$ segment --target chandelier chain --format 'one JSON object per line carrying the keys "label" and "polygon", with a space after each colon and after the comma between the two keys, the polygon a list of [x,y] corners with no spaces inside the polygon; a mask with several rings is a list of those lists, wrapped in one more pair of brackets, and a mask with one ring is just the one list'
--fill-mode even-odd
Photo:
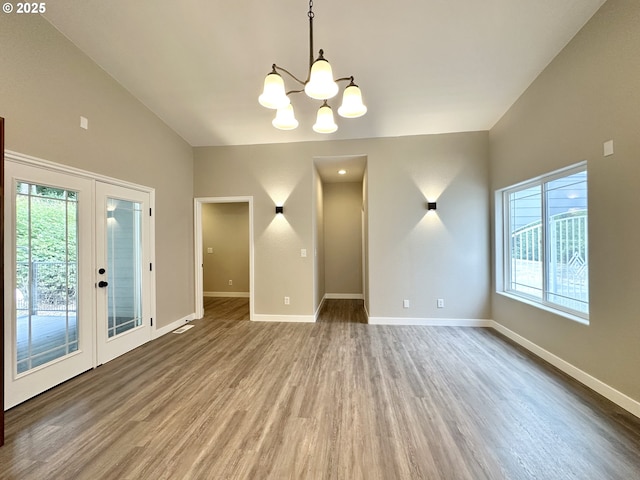
{"label": "chandelier chain", "polygon": [[313,42],[313,24],[314,12],[312,11],[313,5],[313,0],[309,0],[309,10],[308,14],[309,22],[309,70],[314,62],[314,57],[313,53],[314,49]]}

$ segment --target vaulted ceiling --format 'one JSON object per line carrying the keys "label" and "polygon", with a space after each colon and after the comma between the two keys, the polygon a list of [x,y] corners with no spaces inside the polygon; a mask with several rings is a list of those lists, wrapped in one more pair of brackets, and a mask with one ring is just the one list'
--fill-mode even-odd
{"label": "vaulted ceiling", "polygon": [[[330,135],[316,134],[311,128],[320,103],[298,93],[291,97],[300,126],[294,131],[278,131],[270,125],[275,112],[257,104],[263,81],[273,62],[306,79],[309,61],[308,0],[173,0],[59,0],[47,3],[46,19],[107,72],[193,146],[235,145],[396,136],[482,130],[489,130],[540,73],[598,9],[605,0],[397,0],[393,2],[373,2],[361,0],[316,0],[314,4],[314,57],[322,47],[336,77],[353,75],[361,88],[369,112],[359,119],[343,119],[336,115],[339,131]],[[335,113],[341,99],[337,97],[330,101]],[[298,87],[285,77],[288,89]]]}

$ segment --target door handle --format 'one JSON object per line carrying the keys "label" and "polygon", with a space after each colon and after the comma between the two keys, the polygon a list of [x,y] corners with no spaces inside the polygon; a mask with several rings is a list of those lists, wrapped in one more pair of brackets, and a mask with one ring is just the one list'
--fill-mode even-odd
{"label": "door handle", "polygon": [[108,286],[108,282],[104,281],[99,281],[98,283],[98,287],[100,288],[104,288]]}

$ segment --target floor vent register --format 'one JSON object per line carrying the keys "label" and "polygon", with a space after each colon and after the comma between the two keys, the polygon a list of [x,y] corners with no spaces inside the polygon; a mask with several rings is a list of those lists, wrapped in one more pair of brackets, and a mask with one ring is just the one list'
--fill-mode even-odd
{"label": "floor vent register", "polygon": [[173,331],[173,333],[177,334],[181,334],[190,329],[194,327],[194,325],[185,325]]}

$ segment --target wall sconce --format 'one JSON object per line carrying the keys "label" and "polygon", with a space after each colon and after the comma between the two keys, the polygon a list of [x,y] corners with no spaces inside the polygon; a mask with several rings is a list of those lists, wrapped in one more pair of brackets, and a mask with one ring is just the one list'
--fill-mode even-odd
{"label": "wall sconce", "polygon": [[278,214],[283,214],[283,206],[276,206],[275,209],[275,213]]}
{"label": "wall sconce", "polygon": [[435,211],[437,206],[436,202],[427,202],[427,210],[430,211]]}

